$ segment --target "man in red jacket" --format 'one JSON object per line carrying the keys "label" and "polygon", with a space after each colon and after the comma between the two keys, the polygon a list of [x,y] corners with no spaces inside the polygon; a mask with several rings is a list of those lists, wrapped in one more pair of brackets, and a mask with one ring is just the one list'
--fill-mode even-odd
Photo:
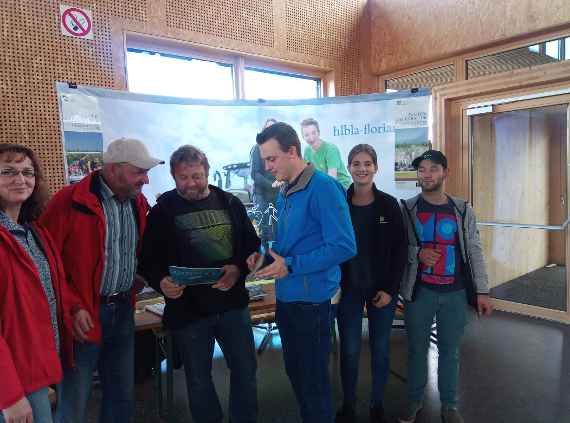
{"label": "man in red jacket", "polygon": [[101,171],[95,171],[78,183],[64,188],[53,197],[40,220],[47,227],[61,252],[67,280],[76,297],[71,308],[73,322],[75,366],[64,370],[64,378],[58,390],[57,422],[74,423],[87,421],[85,413],[91,389],[93,370],[98,369],[102,390],[102,407],[99,421],[107,423],[126,423],[132,421],[134,397],[134,299],[133,282],[137,265],[137,251],[145,227],[148,204],[141,191],[143,186],[148,183],[148,170],[164,162],[150,156],[144,144],[140,140],[122,138],[111,142],[103,156],[104,165]]}

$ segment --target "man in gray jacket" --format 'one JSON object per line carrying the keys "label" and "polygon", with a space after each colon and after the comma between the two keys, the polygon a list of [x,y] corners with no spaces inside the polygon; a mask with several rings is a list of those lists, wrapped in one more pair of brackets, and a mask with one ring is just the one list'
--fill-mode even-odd
{"label": "man in gray jacket", "polygon": [[405,320],[408,338],[408,405],[400,418],[400,423],[413,423],[423,406],[423,395],[427,380],[427,358],[432,322],[436,317],[439,356],[438,361],[438,385],[442,407],[442,422],[447,423],[462,423],[463,419],[457,409],[457,390],[459,363],[459,347],[465,324],[468,304],[472,305],[480,315],[490,315],[492,308],[489,299],[488,283],[483,254],[473,210],[464,200],[447,195],[442,188],[448,173],[446,157],[438,150],[428,150],[413,161],[422,191],[419,195],[403,202],[404,221],[408,238],[408,261],[401,286],[401,293],[405,300]]}

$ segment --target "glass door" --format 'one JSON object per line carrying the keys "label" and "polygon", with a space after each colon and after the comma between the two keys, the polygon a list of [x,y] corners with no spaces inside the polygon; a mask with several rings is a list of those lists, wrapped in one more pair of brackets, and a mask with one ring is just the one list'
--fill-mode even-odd
{"label": "glass door", "polygon": [[567,158],[568,130],[568,104],[549,104],[549,99],[542,99],[538,102],[497,106],[489,113],[474,115],[469,118],[471,158],[471,185],[472,203],[478,218],[480,233],[489,275],[491,294],[498,308],[561,321],[570,321],[567,267],[568,257],[568,162]]}

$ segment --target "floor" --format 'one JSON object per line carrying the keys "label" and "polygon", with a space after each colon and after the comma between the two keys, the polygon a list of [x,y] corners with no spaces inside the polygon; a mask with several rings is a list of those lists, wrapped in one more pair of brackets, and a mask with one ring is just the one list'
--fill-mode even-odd
{"label": "floor", "polygon": [[566,297],[566,266],[554,266],[541,268],[495,287],[491,290],[491,294],[494,298],[551,309],[564,311],[567,310]]}
{"label": "floor", "polygon": [[[460,374],[459,405],[467,423],[570,423],[570,326],[495,311],[492,317],[484,319],[473,318],[467,329],[461,352],[462,365]],[[258,392],[260,402],[259,423],[299,423],[296,404],[287,378],[284,372],[278,335],[275,335],[265,352],[259,357]],[[386,390],[386,408],[390,421],[394,423],[405,398],[405,385],[400,378],[406,376],[406,339],[404,330],[394,330],[392,338],[392,374]],[[436,372],[437,348],[432,346],[429,356],[430,378],[425,401],[425,408],[419,422],[440,422]],[[370,386],[369,355],[366,328],[363,332],[363,348],[359,386],[358,422],[368,422],[368,397]],[[137,385],[137,422],[159,422],[154,413],[152,380]],[[175,376],[175,422],[192,422],[187,405],[183,371],[177,370]],[[213,375],[222,404],[227,407],[228,389],[228,372],[218,350],[216,354]],[[331,369],[336,404],[342,396],[338,371],[338,355],[332,354]],[[95,422],[100,395],[96,388],[90,408],[89,422]],[[255,329],[256,343],[261,341],[262,331]]]}

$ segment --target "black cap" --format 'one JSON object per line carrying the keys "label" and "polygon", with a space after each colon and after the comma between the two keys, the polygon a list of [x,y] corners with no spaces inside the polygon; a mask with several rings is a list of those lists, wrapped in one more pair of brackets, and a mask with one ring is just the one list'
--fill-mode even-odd
{"label": "black cap", "polygon": [[424,160],[429,160],[434,163],[442,165],[446,170],[447,166],[447,159],[444,154],[440,151],[436,150],[427,150],[419,156],[414,159],[411,165],[417,170],[420,164]]}

